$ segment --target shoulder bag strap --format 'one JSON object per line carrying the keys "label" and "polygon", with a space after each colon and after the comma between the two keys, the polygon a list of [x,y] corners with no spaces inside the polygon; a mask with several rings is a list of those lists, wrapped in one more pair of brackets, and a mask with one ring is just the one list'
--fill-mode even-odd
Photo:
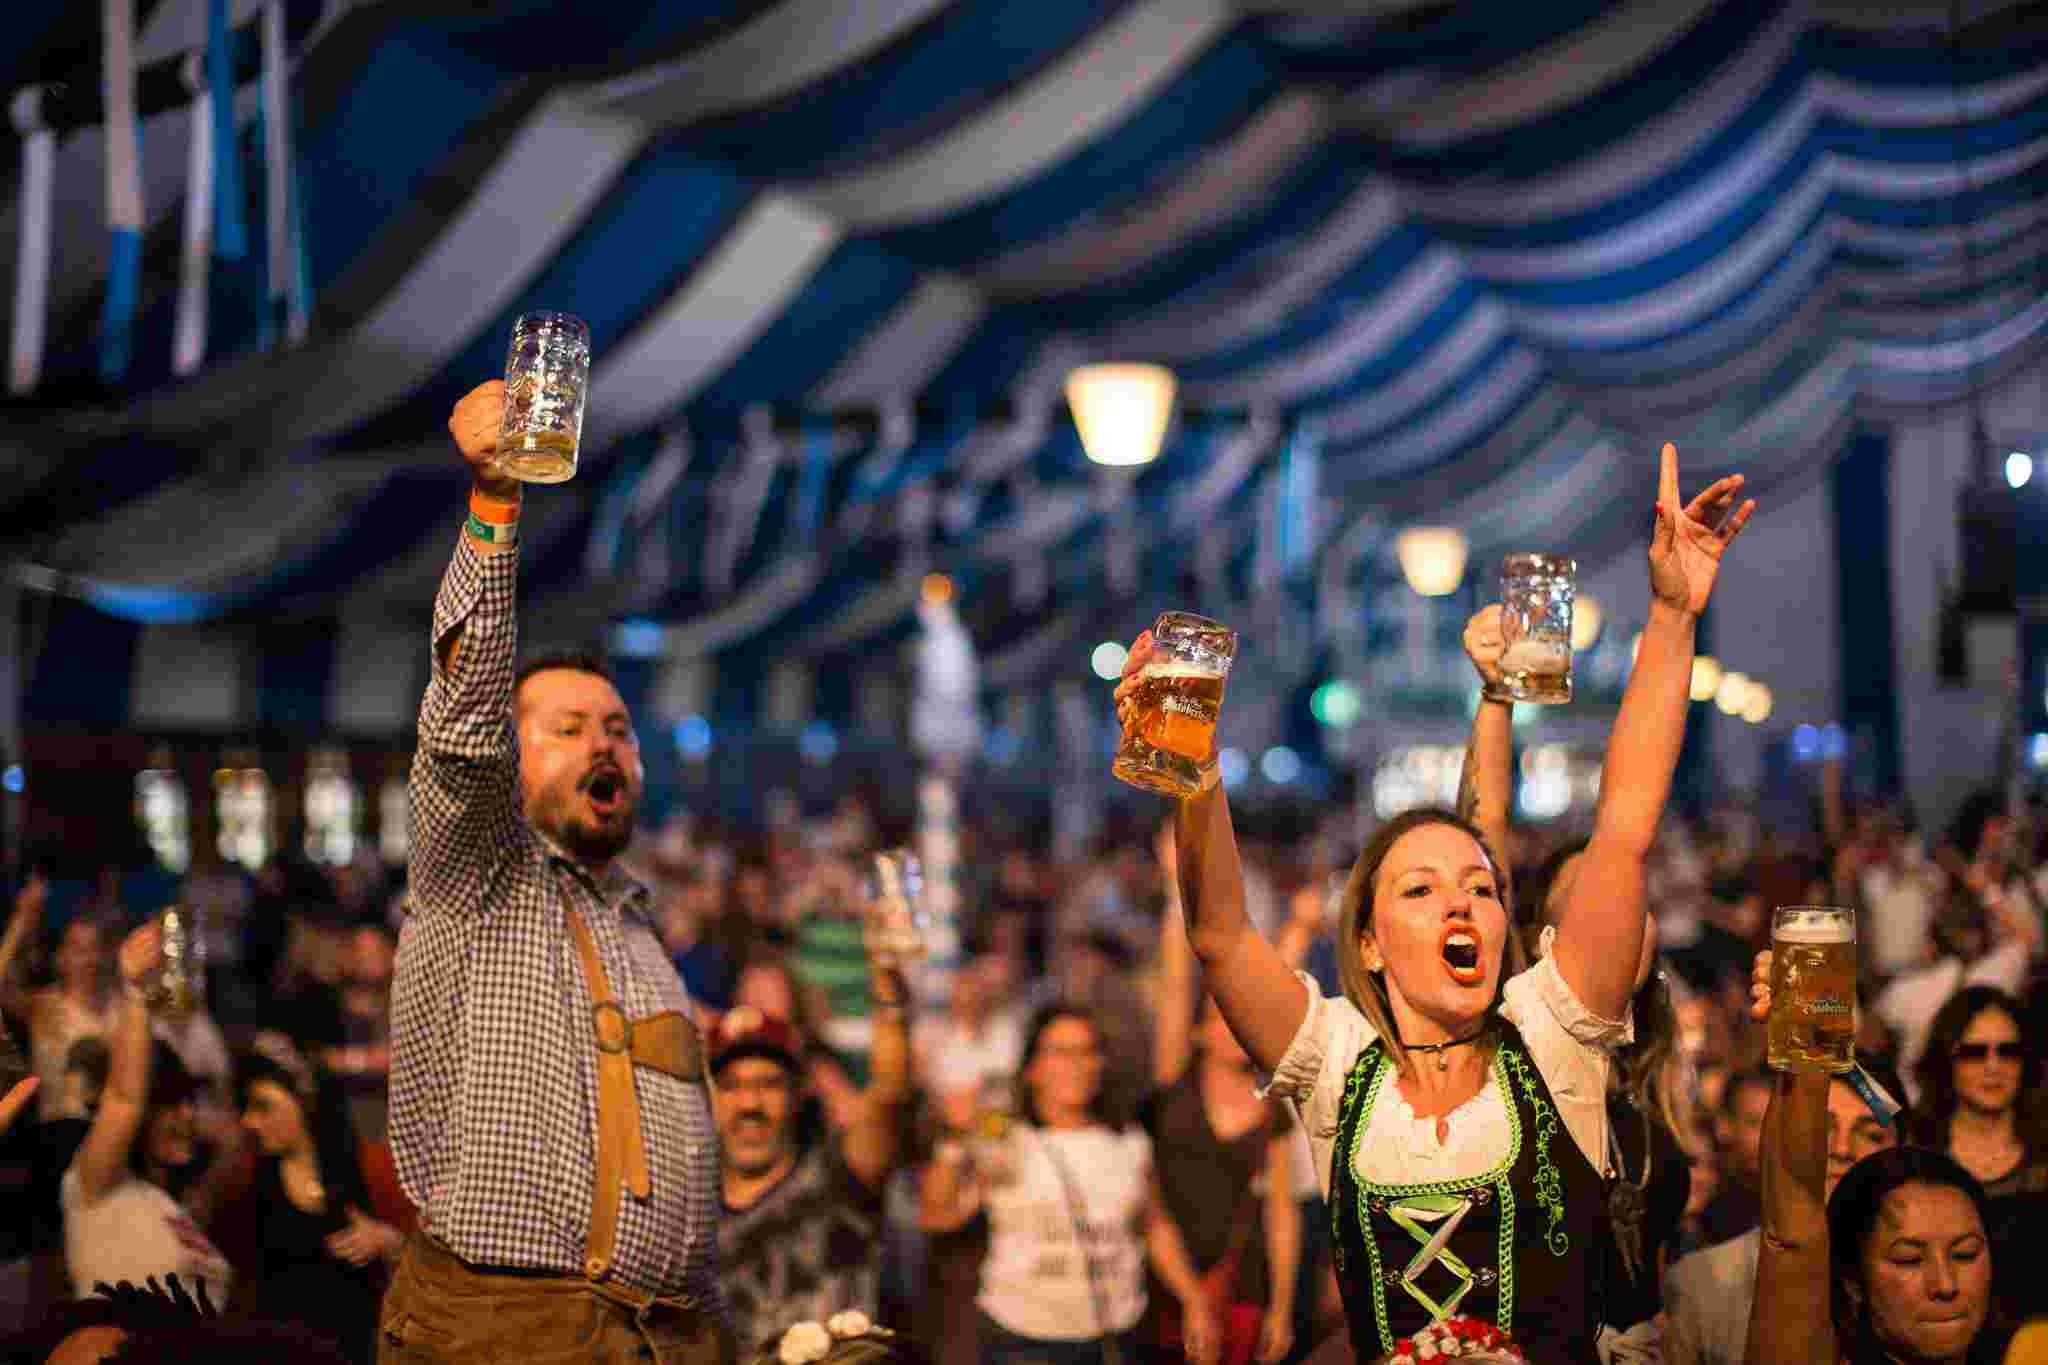
{"label": "shoulder bag strap", "polygon": [[1110,1328],[1106,1292],[1087,1237],[1086,1212],[1077,1182],[1052,1145],[1034,1124],[1029,1126],[1035,1141],[1054,1170],[1061,1187],[1075,1241],[1083,1262],[1100,1339],[1104,1365],[1122,1365],[1121,1352]]}

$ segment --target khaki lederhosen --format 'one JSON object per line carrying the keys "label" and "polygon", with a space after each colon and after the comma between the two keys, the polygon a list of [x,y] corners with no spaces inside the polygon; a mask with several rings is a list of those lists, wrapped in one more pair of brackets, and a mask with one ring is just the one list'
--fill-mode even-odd
{"label": "khaki lederhosen", "polygon": [[629,1021],[612,992],[593,936],[579,912],[567,913],[593,1007],[593,1034],[597,1050],[598,1116],[592,1201],[583,1277],[473,1267],[422,1233],[409,1240],[383,1308],[379,1358],[383,1365],[451,1365],[458,1361],[578,1362],[651,1359],[666,1365],[732,1365],[734,1346],[714,1310],[688,1296],[655,1297],[610,1281],[621,1192],[645,1199],[651,1190],[633,1067],[647,1066],[692,1083],[704,1083],[702,1038],[686,1016],[671,1010]]}

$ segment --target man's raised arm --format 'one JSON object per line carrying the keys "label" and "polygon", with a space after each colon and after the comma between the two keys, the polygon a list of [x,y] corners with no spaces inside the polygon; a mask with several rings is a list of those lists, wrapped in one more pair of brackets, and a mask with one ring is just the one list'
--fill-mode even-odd
{"label": "man's raised arm", "polygon": [[471,391],[455,407],[448,426],[473,477],[468,513],[433,609],[431,678],[420,710],[410,789],[413,835],[408,904],[418,914],[473,910],[492,881],[491,868],[519,848],[525,836],[518,795],[518,751],[512,711],[515,672],[517,541],[522,485],[497,473],[494,459],[503,403],[503,382],[494,380]]}

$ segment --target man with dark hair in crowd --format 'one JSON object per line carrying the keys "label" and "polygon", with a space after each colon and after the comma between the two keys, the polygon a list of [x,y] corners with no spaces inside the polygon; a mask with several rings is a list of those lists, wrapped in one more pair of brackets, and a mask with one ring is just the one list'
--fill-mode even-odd
{"label": "man with dark hair in crowd", "polygon": [[430,682],[422,704],[411,784],[413,843],[393,999],[389,1132],[404,1190],[421,1212],[421,1233],[409,1239],[382,1309],[382,1360],[409,1365],[547,1358],[730,1365],[732,1345],[719,1309],[716,1234],[719,1160],[692,1007],[655,929],[647,889],[616,862],[633,835],[644,775],[634,723],[601,657],[553,654],[515,671],[517,549],[522,487],[495,464],[505,387],[495,380],[464,396],[448,423],[473,479],[468,515],[434,608]]}
{"label": "man with dark hair in crowd", "polygon": [[[1744,1360],[1751,1305],[1754,1297],[1762,1232],[1755,1218],[1742,1235],[1708,1246],[1675,1262],[1663,1278],[1666,1365],[1739,1365]],[[1837,1076],[1828,1087],[1827,1120],[1829,1133],[1827,1190],[1830,1195],[1847,1170],[1866,1156],[1898,1145],[1912,1117],[1902,1111],[1890,1126],[1874,1115],[1846,1076]],[[1866,1054],[1857,1059],[1865,1071],[1895,1099],[1902,1100],[1904,1091],[1896,1071],[1883,1059]],[[1731,1097],[1740,1089],[1766,1105],[1773,1086],[1771,1071],[1736,1076],[1729,1084]],[[1750,1156],[1753,1171],[1759,1158],[1754,1146]],[[1760,1144],[1762,1123],[1759,1119],[1755,1141]]]}
{"label": "man with dark hair in crowd", "polygon": [[1701,1242],[1708,1246],[1733,1239],[1755,1229],[1760,1219],[1759,1167],[1763,1120],[1772,1088],[1772,1072],[1760,1067],[1732,1076],[1726,1084],[1719,1112],[1714,1116],[1713,1135],[1719,1179],[1716,1194],[1700,1215]]}
{"label": "man with dark hair in crowd", "polygon": [[840,1132],[824,1134],[805,1082],[804,1041],[792,1023],[743,1004],[722,1017],[708,1039],[714,1101],[724,1161],[719,1247],[723,1286],[742,1350],[756,1348],[800,1320],[824,1321],[837,1311],[878,1312],[884,1191],[902,1156],[912,1094],[906,989],[901,975],[877,947],[874,909],[868,908],[867,940],[873,1027],[869,1084],[859,1097],[853,1122]]}

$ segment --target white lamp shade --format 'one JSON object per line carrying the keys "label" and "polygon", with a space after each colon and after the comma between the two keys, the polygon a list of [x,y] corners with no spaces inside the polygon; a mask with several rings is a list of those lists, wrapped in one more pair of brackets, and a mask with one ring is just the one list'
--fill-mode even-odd
{"label": "white lamp shade", "polygon": [[1068,373],[1066,393],[1086,455],[1094,462],[1109,466],[1141,466],[1157,458],[1170,420],[1177,385],[1172,372],[1159,365],[1133,363],[1104,363],[1079,366]]}
{"label": "white lamp shade", "polygon": [[1753,683],[1747,675],[1738,671],[1726,671],[1721,678],[1714,697],[1717,708],[1725,714],[1738,717],[1745,710]]}
{"label": "white lamp shade", "polygon": [[1396,554],[1406,581],[1421,596],[1442,596],[1454,592],[1461,582],[1468,553],[1468,543],[1462,531],[1446,527],[1419,527],[1402,531],[1395,539]]}
{"label": "white lamp shade", "polygon": [[1689,695],[1694,702],[1705,702],[1714,698],[1722,679],[1722,669],[1718,661],[1712,655],[1700,655],[1693,661]]}
{"label": "white lamp shade", "polygon": [[1597,600],[1589,594],[1580,593],[1574,601],[1570,644],[1574,651],[1582,652],[1589,649],[1598,641],[1603,623],[1603,611]]}

